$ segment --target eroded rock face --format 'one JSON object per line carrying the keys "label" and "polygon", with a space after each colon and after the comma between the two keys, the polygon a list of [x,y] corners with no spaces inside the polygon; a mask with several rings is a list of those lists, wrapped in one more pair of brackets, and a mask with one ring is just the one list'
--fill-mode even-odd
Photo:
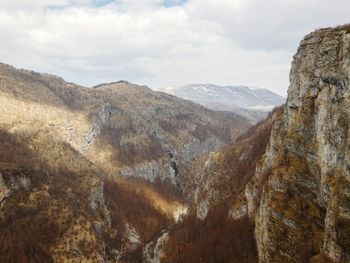
{"label": "eroded rock face", "polygon": [[93,120],[90,122],[92,123],[91,127],[82,138],[82,142],[80,147],[79,150],[82,154],[86,154],[89,149],[96,139],[96,138],[100,133],[102,129],[103,129],[112,113],[111,107],[108,103],[104,103],[100,108],[95,116],[93,116]]}
{"label": "eroded rock face", "polygon": [[204,220],[211,206],[212,206],[227,198],[230,194],[230,189],[226,189],[223,187],[225,183],[225,178],[222,176],[218,176],[218,171],[222,175],[222,170],[220,166],[220,153],[212,152],[206,162],[201,176],[199,185],[197,186],[195,194],[195,198],[197,218]]}
{"label": "eroded rock face", "polygon": [[[350,88],[349,84],[350,70],[350,34],[346,27],[333,29],[323,29],[306,36],[294,58],[290,77],[291,81],[284,117],[280,122],[275,123],[270,142],[262,164],[257,169],[253,181],[249,183],[245,191],[251,216],[256,216],[256,237],[260,262],[324,262],[328,260],[335,262],[350,262],[350,147],[349,127],[350,113]],[[266,185],[253,184],[265,173],[269,173]],[[263,189],[260,200],[255,198],[259,187]]]}
{"label": "eroded rock face", "polygon": [[[262,178],[255,178],[254,174],[255,170],[260,171],[265,175],[264,171],[269,162],[262,162],[261,158],[264,154],[268,144],[270,136],[272,124],[281,119],[282,108],[278,107],[262,122],[252,127],[243,135],[239,137],[235,143],[221,151],[211,153],[205,164],[197,187],[195,193],[195,202],[197,214],[197,218],[204,220],[211,208],[225,202],[228,209],[228,213],[231,218],[235,220],[241,219],[249,213],[250,216],[253,220],[256,209],[259,205],[261,190],[259,186],[263,182]],[[263,158],[267,161],[270,157],[266,154]],[[273,146],[270,142],[269,147]]]}
{"label": "eroded rock face", "polygon": [[1,173],[0,174],[0,206],[1,204],[4,200],[10,196],[11,192],[9,188],[5,182],[5,181]]}

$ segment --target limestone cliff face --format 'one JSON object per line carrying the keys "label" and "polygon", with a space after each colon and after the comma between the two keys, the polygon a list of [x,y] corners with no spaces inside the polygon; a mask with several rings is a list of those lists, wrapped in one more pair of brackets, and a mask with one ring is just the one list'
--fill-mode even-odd
{"label": "limestone cliff face", "polygon": [[230,215],[237,219],[245,216],[248,207],[245,195],[245,190],[246,186],[251,184],[254,180],[253,176],[256,168],[258,169],[261,165],[261,159],[264,153],[270,137],[272,124],[279,118],[281,118],[282,111],[282,107],[277,107],[265,120],[250,128],[246,133],[239,137],[235,143],[218,152],[212,152],[206,162],[203,169],[199,184],[196,189],[195,196],[197,215],[199,219],[203,220],[206,216],[210,208],[224,202],[228,202],[228,205],[233,207],[230,210]]}
{"label": "limestone cliff face", "polygon": [[[334,29],[323,29],[306,36],[294,58],[290,78],[291,82],[283,118],[274,125],[270,143],[261,166],[256,170],[255,181],[268,173],[268,180],[264,185],[251,183],[246,187],[246,195],[250,200],[249,205],[252,217],[256,216],[256,227],[255,231],[260,262],[327,262],[350,262],[350,254],[350,143],[350,88],[349,84],[350,70],[350,36],[348,27],[342,27]],[[256,194],[258,188],[264,188],[260,199]]]}
{"label": "limestone cliff face", "polygon": [[[301,43],[292,65],[287,104],[262,123],[249,131],[243,137],[249,139],[247,143],[239,139],[231,148],[211,155],[203,170],[201,180],[196,193],[197,217],[203,220],[217,204],[224,203],[230,219],[236,222],[247,217],[255,224],[255,239],[257,243],[259,262],[350,262],[350,109],[350,26],[322,29],[308,35]],[[261,139],[261,130],[268,122],[273,123],[268,143],[260,145],[260,153],[249,150],[252,145]],[[246,166],[247,160],[251,161],[250,165]]]}

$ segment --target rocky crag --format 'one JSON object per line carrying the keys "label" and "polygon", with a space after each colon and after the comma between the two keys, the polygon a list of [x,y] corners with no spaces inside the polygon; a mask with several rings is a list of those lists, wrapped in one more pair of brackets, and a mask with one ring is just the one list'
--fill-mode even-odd
{"label": "rocky crag", "polygon": [[[248,218],[255,226],[254,235],[258,252],[255,261],[266,262],[350,262],[350,159],[349,155],[350,151],[350,113],[349,109],[350,101],[350,25],[318,30],[306,36],[302,42],[294,58],[290,75],[290,83],[287,102],[283,109],[276,112],[270,121],[273,122],[269,141],[257,158],[255,170],[250,177],[240,169],[241,163],[255,155],[248,152],[249,146],[240,151],[239,143],[228,152],[222,152],[211,155],[203,172],[203,179],[197,193],[197,218],[204,222],[213,217],[210,212],[218,203],[224,203],[227,217],[236,222]],[[225,156],[238,155],[239,162],[227,173]],[[236,190],[237,184],[242,186],[240,193],[233,195],[232,187]],[[256,126],[254,133],[258,135],[260,125],[267,125],[262,123]],[[206,231],[212,234],[212,228]]]}
{"label": "rocky crag", "polygon": [[254,177],[258,179],[262,172],[269,170],[269,177],[261,197],[260,206],[256,212],[256,233],[260,262],[301,262],[305,261],[320,262],[350,262],[350,180],[349,135],[350,113],[350,88],[349,84],[350,70],[350,27],[345,26],[333,29],[323,29],[306,36],[302,42],[292,64],[291,81],[283,119],[275,124],[273,134],[262,165]]}

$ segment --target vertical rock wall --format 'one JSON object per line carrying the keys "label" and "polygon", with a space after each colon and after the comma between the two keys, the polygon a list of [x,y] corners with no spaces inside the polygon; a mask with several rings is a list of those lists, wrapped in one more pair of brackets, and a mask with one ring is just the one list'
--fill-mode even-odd
{"label": "vertical rock wall", "polygon": [[[247,185],[252,188],[246,192],[254,193],[258,187],[262,188],[262,195],[256,215],[256,236],[260,262],[328,262],[350,262],[350,139],[349,135],[350,113],[350,88],[349,84],[350,68],[350,35],[345,27],[333,29],[323,29],[306,36],[294,58],[290,78],[290,86],[283,121],[275,123],[268,149],[263,163],[256,172],[254,179],[263,177],[264,172],[270,172],[266,185]],[[255,209],[250,206],[250,211]]]}

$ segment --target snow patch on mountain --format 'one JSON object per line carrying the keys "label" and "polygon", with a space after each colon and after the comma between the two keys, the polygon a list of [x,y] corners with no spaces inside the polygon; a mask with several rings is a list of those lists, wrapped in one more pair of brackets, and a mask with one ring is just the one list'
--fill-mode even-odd
{"label": "snow patch on mountain", "polygon": [[[235,109],[243,109],[267,112],[271,110],[275,107],[285,103],[285,98],[267,89],[259,88],[250,88],[242,85],[238,86],[221,86],[210,84],[191,84],[178,88],[167,88],[163,89],[164,92],[193,101],[209,108],[216,110],[222,110],[227,111],[227,109],[232,109],[229,111],[235,111]],[[218,106],[221,105],[222,109]]]}

